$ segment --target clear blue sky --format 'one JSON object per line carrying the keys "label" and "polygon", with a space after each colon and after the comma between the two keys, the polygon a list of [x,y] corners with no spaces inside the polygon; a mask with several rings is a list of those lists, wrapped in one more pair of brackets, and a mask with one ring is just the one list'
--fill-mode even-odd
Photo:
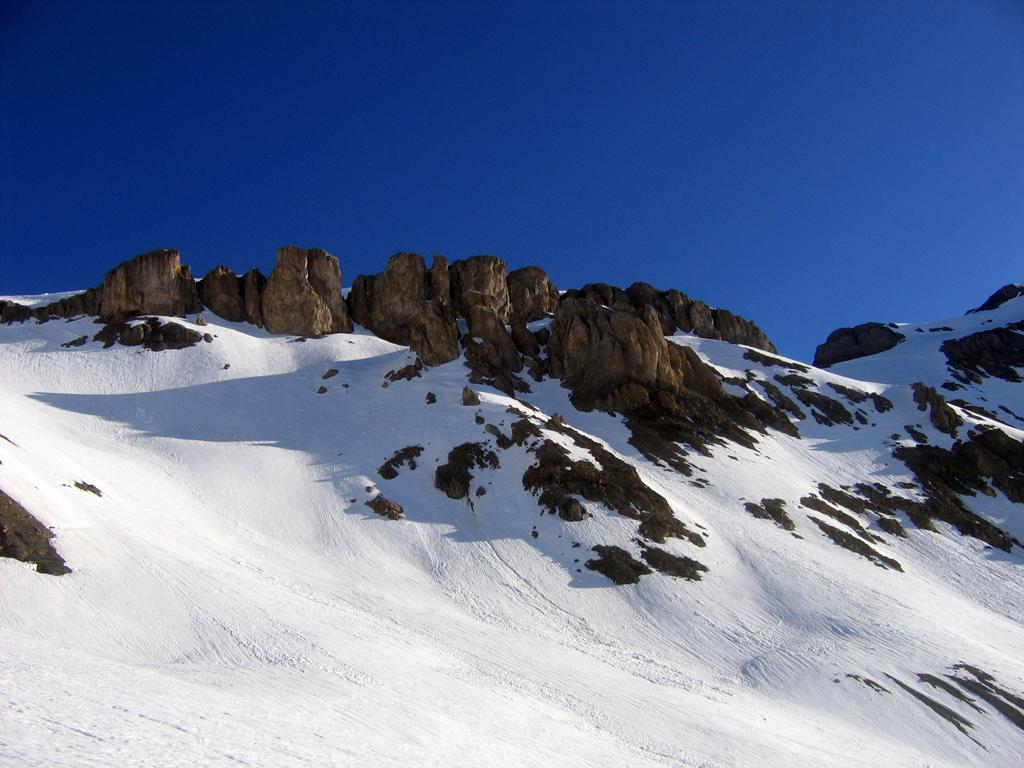
{"label": "clear blue sky", "polygon": [[1024,281],[1024,3],[1020,2],[436,2],[77,2],[1,0],[0,10],[0,294],[94,286],[115,263],[154,247],[178,247],[198,277],[215,264],[271,269],[278,244],[324,247],[340,257],[346,286],[357,273],[378,271],[393,251],[441,252],[453,259],[479,253],[499,254],[514,267],[538,263],[564,288],[592,281],[673,287],[757,320],[785,353],[806,358],[832,328],[873,319],[937,319],[977,304],[1002,283]]}

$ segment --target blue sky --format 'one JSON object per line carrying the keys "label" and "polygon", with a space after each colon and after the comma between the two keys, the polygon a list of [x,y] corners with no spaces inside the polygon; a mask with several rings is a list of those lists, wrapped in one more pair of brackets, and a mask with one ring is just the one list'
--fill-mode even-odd
{"label": "blue sky", "polygon": [[440,252],[453,259],[479,253],[497,253],[514,267],[538,263],[564,288],[595,280],[625,285],[637,279],[678,289],[756,320],[786,354],[806,358],[833,328],[869,320],[934,320],[977,304],[1003,283],[1024,281],[1024,2],[449,2],[2,2],[0,17],[0,294],[94,286],[109,267],[146,249],[178,246],[197,277],[216,264],[271,269],[278,244],[324,247],[340,257],[346,286],[359,273],[378,271],[394,251]]}

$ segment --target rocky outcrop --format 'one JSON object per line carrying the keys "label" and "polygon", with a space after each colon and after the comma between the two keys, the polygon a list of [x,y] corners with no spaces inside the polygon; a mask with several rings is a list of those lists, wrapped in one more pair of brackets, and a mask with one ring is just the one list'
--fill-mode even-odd
{"label": "rocky outcrop", "polygon": [[753,347],[774,353],[776,349],[765,333],[755,324],[726,310],[713,308],[701,301],[694,300],[677,290],[659,291],[647,283],[637,282],[625,290],[602,283],[589,284],[580,289],[567,291],[562,298],[586,298],[613,309],[643,312],[647,307],[653,310],[664,335],[670,335],[679,330],[705,338],[722,340]]}
{"label": "rocky outcrop", "polygon": [[512,338],[494,309],[485,305],[479,304],[471,307],[469,317],[469,331],[471,336],[481,340],[479,351],[480,355],[489,359],[496,372],[483,374],[492,377],[502,370],[517,372],[522,370],[523,362]]}
{"label": "rocky outcrop", "polygon": [[141,314],[180,316],[201,312],[202,307],[196,285],[188,266],[181,264],[179,252],[175,249],[162,249],[143,254],[109,271],[99,292],[98,315],[109,320],[119,320]]}
{"label": "rocky outcrop", "polygon": [[50,575],[62,575],[72,572],[52,544],[53,533],[28,512],[15,500],[0,489],[0,557],[6,557],[34,564],[37,572]]}
{"label": "rocky outcrop", "polygon": [[217,266],[199,281],[198,287],[200,299],[205,306],[218,316],[231,322],[239,322],[245,319],[245,309],[242,280],[228,266]]}
{"label": "rocky outcrop", "polygon": [[262,310],[262,295],[266,285],[266,278],[257,267],[252,267],[241,280],[244,320],[249,323],[260,327],[264,326]]}
{"label": "rocky outcrop", "polygon": [[508,323],[510,316],[510,304],[507,280],[507,265],[505,261],[494,256],[474,256],[468,259],[456,261],[449,266],[451,302],[457,317],[469,318],[472,306],[480,305],[492,308],[503,324]]}
{"label": "rocky outcrop", "polygon": [[591,298],[563,297],[553,321],[547,348],[551,375],[561,378],[564,386],[572,390],[572,404],[583,410],[598,409],[622,413],[633,436],[629,441],[650,459],[663,462],[687,474],[690,470],[680,443],[706,453],[708,444],[729,440],[751,447],[756,443],[750,432],[765,432],[767,425],[790,422],[779,409],[751,395],[743,399],[728,396],[717,374],[691,349],[666,341],[656,310],[646,305],[641,312],[629,306],[614,310]]}
{"label": "rocky outcrop", "polygon": [[967,312],[969,314],[996,309],[1012,299],[1024,296],[1024,286],[1017,284],[1006,284],[994,293],[980,306]]}
{"label": "rocky outcrop", "polygon": [[346,307],[341,297],[341,275],[337,259],[324,251],[316,249],[306,251],[296,246],[285,246],[278,249],[276,266],[267,280],[261,299],[261,310],[264,326],[272,333],[286,333],[307,336],[318,336],[334,332],[351,331],[351,324]]}
{"label": "rocky outcrop", "polygon": [[398,253],[390,258],[384,270],[376,275],[357,277],[348,298],[353,319],[385,340],[410,346],[426,365],[439,365],[459,357],[457,325],[446,299],[448,293],[448,267],[443,257],[436,257],[429,273],[421,256],[413,253]]}
{"label": "rocky outcrop", "polygon": [[935,389],[920,382],[915,382],[912,386],[912,397],[919,410],[928,411],[931,423],[938,430],[955,438],[958,428],[963,425],[963,420],[957,413]]}
{"label": "rocky outcrop", "polygon": [[353,329],[346,304],[342,295],[342,276],[338,259],[322,249],[312,249],[307,252],[309,283],[331,314],[331,322],[330,333],[350,333]]}
{"label": "rocky outcrop", "polygon": [[174,322],[161,322],[157,317],[147,317],[141,322],[114,322],[106,324],[94,337],[94,341],[102,342],[107,349],[117,343],[126,346],[141,346],[152,351],[161,351],[188,348],[200,342],[213,343],[213,336],[208,333],[204,334]]}
{"label": "rocky outcrop", "polygon": [[458,343],[458,330],[449,308],[432,301],[423,303],[419,308],[410,329],[409,338],[409,345],[411,349],[423,363],[429,366],[441,365],[457,358],[459,354]]}
{"label": "rocky outcrop", "polygon": [[826,368],[837,363],[872,355],[891,349],[904,340],[905,336],[878,322],[869,322],[850,328],[841,328],[834,331],[829,335],[824,344],[818,346],[814,356],[814,366],[821,368]]}
{"label": "rocky outcrop", "polygon": [[544,318],[556,310],[559,302],[559,293],[554,284],[549,281],[546,271],[536,266],[529,266],[510,272],[507,277],[507,287],[511,308],[511,315],[527,323]]}
{"label": "rocky outcrop", "polygon": [[955,370],[954,376],[963,383],[978,382],[984,376],[994,376],[1012,382],[1020,382],[1021,378],[1016,368],[1024,367],[1024,322],[1017,322],[1004,327],[977,332],[964,337],[943,342],[940,349],[946,357],[949,367]]}

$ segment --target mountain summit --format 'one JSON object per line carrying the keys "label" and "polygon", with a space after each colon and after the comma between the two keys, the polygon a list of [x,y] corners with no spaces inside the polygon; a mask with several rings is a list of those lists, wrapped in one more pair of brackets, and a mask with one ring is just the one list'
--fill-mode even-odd
{"label": "mountain summit", "polygon": [[270,275],[220,266],[196,281],[176,250],[155,250],[112,268],[101,285],[73,294],[0,298],[0,670],[5,757],[18,764],[196,764],[776,766],[1017,766],[1024,751],[1024,390],[1024,292],[1008,285],[967,315],[929,323],[868,323],[829,334],[811,365],[781,356],[757,324],[673,290],[592,284],[560,292],[538,266],[513,271],[494,255],[452,261],[402,252],[343,292],[340,261],[324,250],[284,246]]}

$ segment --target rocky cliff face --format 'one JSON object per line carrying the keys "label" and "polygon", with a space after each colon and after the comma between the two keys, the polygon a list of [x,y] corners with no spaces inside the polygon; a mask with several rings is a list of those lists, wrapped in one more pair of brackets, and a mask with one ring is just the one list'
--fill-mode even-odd
{"label": "rocky cliff face", "polygon": [[277,263],[267,280],[261,299],[261,312],[264,325],[271,333],[288,333],[306,336],[317,336],[334,332],[350,332],[352,327],[346,306],[341,296],[341,275],[338,260],[323,250],[315,249],[307,250],[294,246],[284,246],[278,250]]}
{"label": "rocky cliff face", "polygon": [[[153,251],[121,264],[108,274],[103,285],[44,307],[31,309],[6,302],[0,309],[3,323],[95,314],[113,323],[145,315],[185,316],[206,309],[227,320],[255,324],[272,332],[307,336],[351,332],[353,319],[385,340],[410,346],[425,365],[438,365],[457,359],[464,351],[475,381],[494,383],[507,392],[527,389],[517,375],[527,366],[533,379],[570,370],[597,391],[626,369],[629,381],[616,382],[611,390],[648,377],[653,349],[664,349],[663,335],[681,331],[775,351],[770,341],[756,325],[725,310],[712,308],[675,290],[659,291],[641,282],[625,290],[604,284],[592,284],[565,294],[567,299],[584,301],[613,310],[615,333],[599,332],[585,353],[593,360],[576,372],[574,366],[587,342],[577,327],[555,344],[556,358],[544,354],[549,331],[533,333],[525,325],[560,313],[565,324],[580,305],[565,302],[542,268],[531,266],[508,273],[506,262],[494,256],[476,256],[449,264],[443,256],[435,256],[429,270],[419,254],[396,253],[379,274],[357,276],[347,301],[342,298],[342,278],[339,260],[324,250],[284,246],[278,250],[276,267],[267,278],[254,267],[242,277],[225,265],[214,268],[197,283],[175,249]],[[457,320],[465,320],[469,333],[460,341]]]}
{"label": "rocky cliff face", "polygon": [[107,319],[121,319],[141,314],[184,316],[201,311],[202,307],[195,282],[192,277],[189,267],[181,264],[179,252],[173,248],[148,252],[120,265],[108,273],[99,291],[98,315]]}

